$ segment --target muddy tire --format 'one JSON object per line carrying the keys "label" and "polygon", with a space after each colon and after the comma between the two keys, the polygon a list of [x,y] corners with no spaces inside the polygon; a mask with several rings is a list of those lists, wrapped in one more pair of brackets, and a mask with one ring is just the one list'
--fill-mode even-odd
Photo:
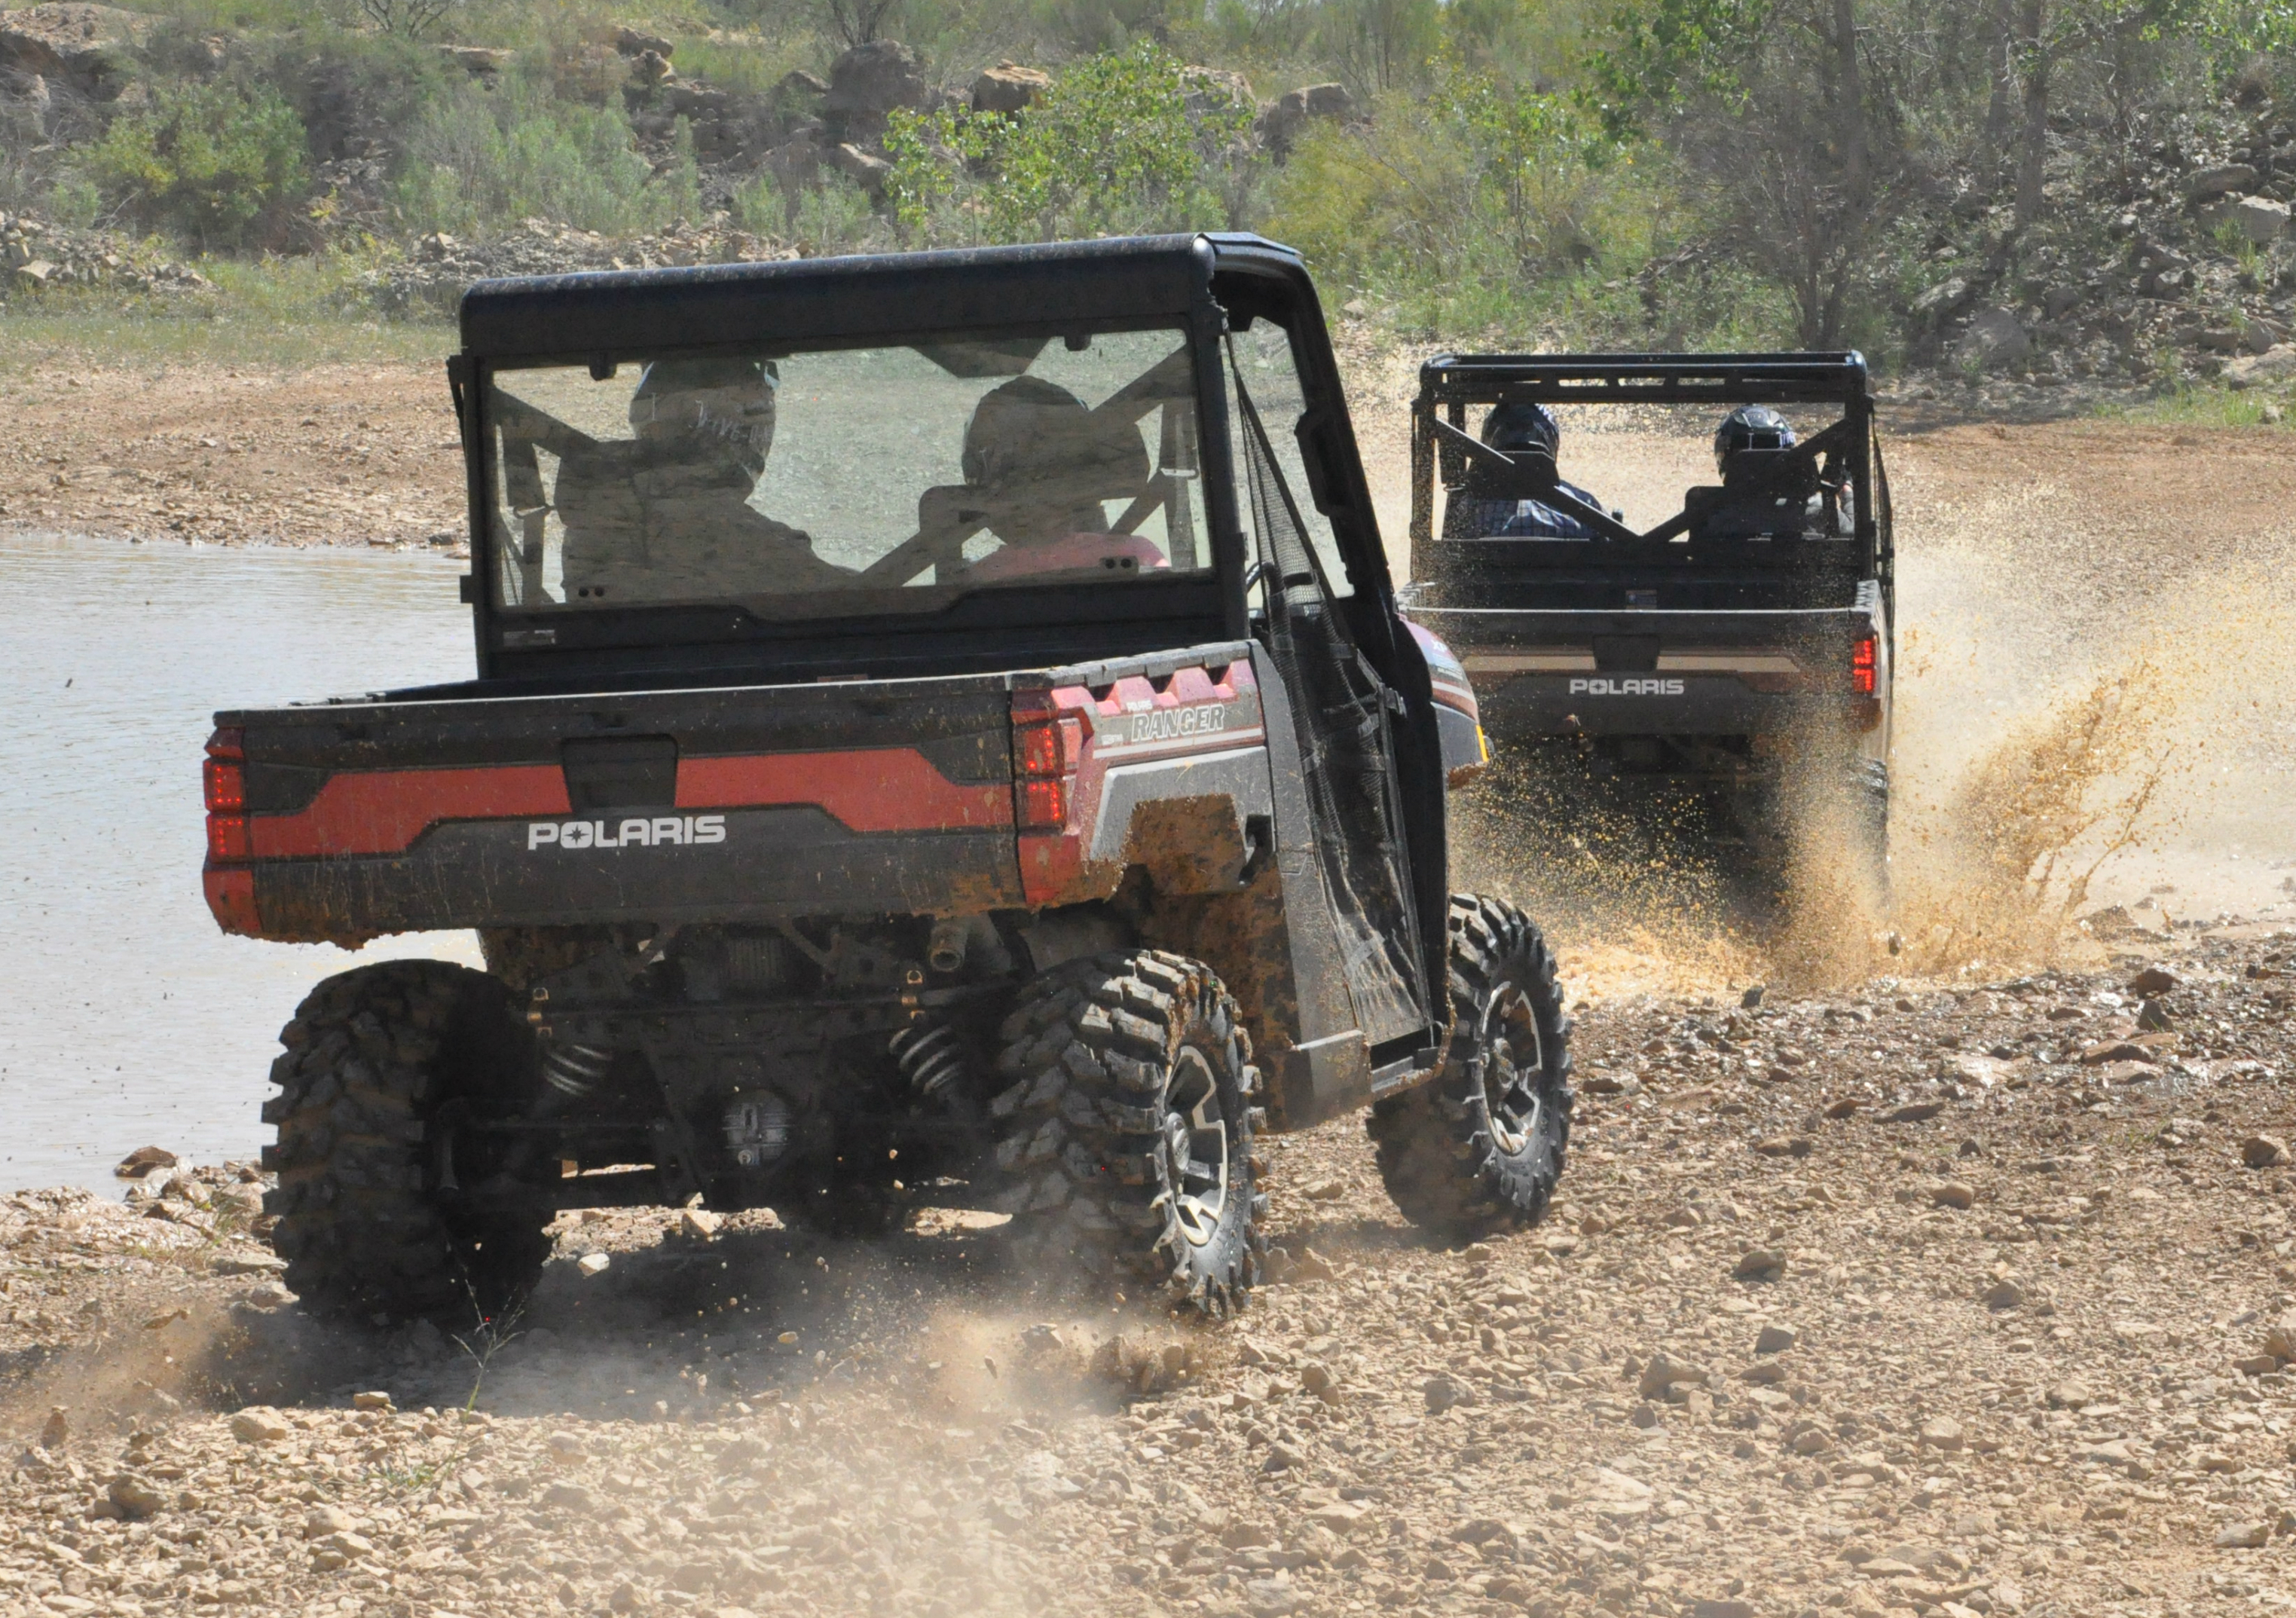
{"label": "muddy tire", "polygon": [[1448,912],[1448,989],[1453,1023],[1442,1067],[1433,1080],[1375,1105],[1366,1120],[1381,1174],[1391,1199],[1412,1223],[1447,1239],[1465,1239],[1534,1224],[1543,1217],[1563,1167],[1570,1121],[1569,1030],[1551,957],[1536,928],[1513,906],[1471,896],[1454,896]]}
{"label": "muddy tire", "polygon": [[[533,1051],[508,989],[488,975],[442,962],[407,960],[361,967],[324,981],[309,994],[284,1030],[271,1078],[281,1092],[265,1105],[263,1118],[278,1128],[278,1141],[263,1154],[280,1182],[265,1198],[288,1285],[314,1313],[341,1316],[429,1317],[466,1327],[513,1304],[530,1288],[549,1253],[549,1208],[539,1195],[475,1206],[439,1188],[449,1166],[459,1187],[473,1187],[504,1166],[483,1137],[438,1135],[450,1113],[500,1113],[518,1110],[534,1080]],[[459,1142],[452,1165],[439,1162],[441,1138]]]}
{"label": "muddy tire", "polygon": [[1216,1317],[1235,1313],[1258,1278],[1265,1198],[1256,1191],[1251,1146],[1259,1077],[1234,1003],[1216,976],[1201,963],[1161,951],[1114,952],[1059,965],[1026,987],[999,1031],[998,1091],[989,1105],[999,1209],[1013,1215],[1010,1237],[1022,1263],[1040,1273],[1119,1284],[1134,1297],[1159,1294]]}

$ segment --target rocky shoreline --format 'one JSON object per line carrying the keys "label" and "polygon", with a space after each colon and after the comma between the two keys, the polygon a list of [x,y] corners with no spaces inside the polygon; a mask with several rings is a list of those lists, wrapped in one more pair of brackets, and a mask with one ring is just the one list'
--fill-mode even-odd
{"label": "rocky shoreline", "polygon": [[1579,1122],[1560,1203],[1545,1226],[1452,1252],[1429,1245],[1393,1214],[1353,1120],[1272,1146],[1276,1277],[1238,1325],[1200,1328],[1105,1297],[1034,1293],[976,1219],[933,1215],[885,1244],[824,1244],[755,1213],[714,1222],[663,1211],[565,1216],[545,1283],[512,1320],[355,1327],[306,1319],[254,1236],[250,1169],[158,1170],[127,1205],[59,1191],[0,1199],[0,1611],[37,1614],[332,1610],[402,1613],[1439,1613],[1751,1618],[2189,1614],[2286,1605],[2284,1542],[2296,1543],[2296,1241],[2287,1139],[2296,930],[2251,923],[2128,935],[2112,965],[1955,987],[1895,984],[1742,1006],[1630,998],[1581,1008]]}

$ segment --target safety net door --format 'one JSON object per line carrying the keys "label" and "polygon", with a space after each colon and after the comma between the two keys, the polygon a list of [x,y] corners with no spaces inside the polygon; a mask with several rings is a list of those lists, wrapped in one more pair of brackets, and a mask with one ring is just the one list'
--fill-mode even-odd
{"label": "safety net door", "polygon": [[1230,339],[1229,356],[1248,504],[1254,530],[1265,640],[1290,696],[1322,882],[1338,932],[1343,973],[1362,1031],[1372,1045],[1421,1033],[1427,1026],[1416,916],[1409,901],[1391,727],[1402,706],[1357,649],[1338,596],[1345,575],[1322,515],[1304,520],[1283,463],[1299,456],[1283,455],[1272,440],[1254,397],[1255,385],[1268,397],[1270,416],[1297,418],[1298,384],[1283,333],[1261,321],[1247,335],[1267,337],[1257,344]]}

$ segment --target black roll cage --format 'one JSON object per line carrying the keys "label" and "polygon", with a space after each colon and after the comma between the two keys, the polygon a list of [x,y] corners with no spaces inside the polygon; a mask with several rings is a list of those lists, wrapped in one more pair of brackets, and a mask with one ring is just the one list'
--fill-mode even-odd
{"label": "black roll cage", "polygon": [[1531,355],[1439,355],[1423,363],[1412,413],[1410,554],[1414,579],[1434,576],[1433,487],[1439,466],[1447,488],[1457,486],[1469,462],[1479,462],[1520,493],[1579,519],[1603,542],[1633,548],[1662,545],[1688,531],[1693,519],[1687,507],[1644,534],[1636,532],[1557,487],[1554,459],[1543,454],[1509,456],[1489,448],[1465,431],[1468,407],[1505,403],[1586,404],[1832,405],[1841,407],[1841,418],[1781,456],[1766,472],[1737,491],[1751,498],[1783,486],[1822,456],[1841,456],[1855,498],[1854,535],[1866,574],[1879,580],[1886,601],[1892,593],[1893,547],[1889,496],[1866,358],[1855,350],[1706,354]]}

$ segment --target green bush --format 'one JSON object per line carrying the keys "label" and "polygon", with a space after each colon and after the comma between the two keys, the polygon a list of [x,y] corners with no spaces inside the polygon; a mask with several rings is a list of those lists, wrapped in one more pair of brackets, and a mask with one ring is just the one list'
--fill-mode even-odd
{"label": "green bush", "polygon": [[770,174],[760,174],[731,199],[734,221],[746,230],[779,238],[808,258],[894,250],[887,221],[875,211],[866,191],[840,174],[824,173],[817,183],[784,190]]}
{"label": "green bush", "polygon": [[266,86],[247,91],[220,82],[156,88],[147,106],[120,117],[85,155],[83,171],[108,201],[146,227],[181,235],[206,251],[265,243],[279,228],[307,186],[306,130],[292,107]]}
{"label": "green bush", "polygon": [[653,230],[697,210],[698,185],[688,134],[676,162],[658,178],[636,148],[632,127],[619,106],[596,107],[553,98],[545,74],[521,64],[491,93],[472,83],[459,84],[423,110],[408,138],[402,170],[392,189],[392,202],[406,230],[482,236],[532,216],[610,234]]}
{"label": "green bush", "polygon": [[1234,104],[1192,114],[1180,60],[1151,40],[1073,63],[1057,77],[1041,102],[1017,118],[946,109],[929,115],[896,111],[885,143],[895,166],[887,187],[903,226],[930,238],[969,235],[1008,242],[1160,229],[1218,228],[1233,224],[1223,172],[1234,160],[1250,114]]}
{"label": "green bush", "polygon": [[1413,325],[1452,331],[1566,317],[1573,324],[1607,324],[1616,318],[1601,284],[1644,263],[1655,245],[1649,186],[1567,98],[1531,93],[1488,76],[1451,70],[1425,96],[1383,95],[1369,126],[1319,125],[1306,134],[1276,180],[1269,232],[1300,248],[1320,273],[1405,306]]}

